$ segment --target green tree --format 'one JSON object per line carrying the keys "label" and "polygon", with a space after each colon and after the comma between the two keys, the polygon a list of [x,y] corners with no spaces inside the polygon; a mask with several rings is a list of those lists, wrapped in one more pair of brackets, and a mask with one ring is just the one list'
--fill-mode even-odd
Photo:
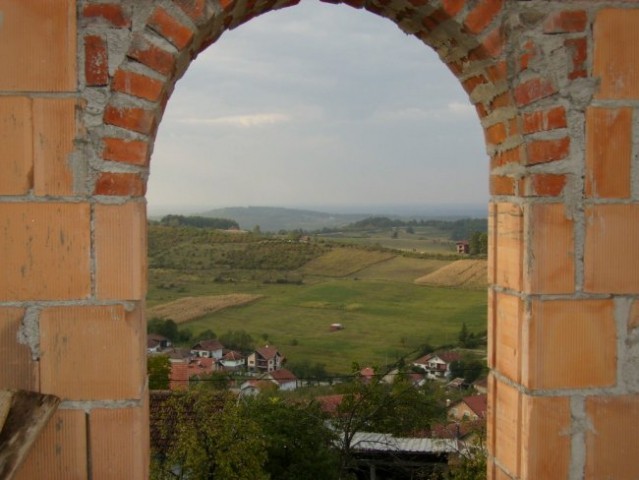
{"label": "green tree", "polygon": [[469,333],[465,321],[462,325],[462,326],[458,335],[458,342],[460,347],[466,348],[468,343]]}
{"label": "green tree", "polygon": [[472,232],[469,242],[469,251],[470,255],[486,255],[487,253],[488,242],[487,239],[487,233],[478,231]]}
{"label": "green tree", "polygon": [[266,440],[258,424],[242,412],[235,396],[199,390],[171,395],[163,404],[154,421],[155,428],[152,438],[152,465],[151,480],[185,480],[189,479],[208,480],[267,480],[268,476],[263,468],[266,461]]}
{"label": "green tree", "polygon": [[311,402],[306,404],[285,402],[276,397],[259,396],[246,402],[245,414],[258,423],[262,433],[268,440],[266,448],[267,458],[264,469],[272,479],[283,480],[296,480],[300,479],[317,480],[329,480],[339,478],[339,459],[334,444],[335,434],[326,424],[317,404]]}
{"label": "green tree", "polygon": [[[430,426],[434,423],[445,418],[445,405],[442,398],[438,397],[437,389],[428,383],[420,388],[416,388],[405,373],[400,371],[394,377],[394,381],[390,384],[383,381],[378,374],[368,381],[364,381],[358,378],[349,383],[344,387],[342,400],[333,419],[334,426],[339,433],[339,445],[342,471],[350,471],[353,467],[353,441],[357,432],[368,432],[387,433],[400,436],[405,436]],[[354,370],[359,372],[358,366],[354,364]]]}
{"label": "green tree", "polygon": [[169,358],[164,355],[147,356],[147,372],[149,379],[149,390],[165,390],[169,388],[169,380],[171,369]]}
{"label": "green tree", "polygon": [[243,330],[232,330],[225,333],[219,337],[219,341],[228,349],[243,352],[249,351],[254,349],[254,341],[250,334]]}

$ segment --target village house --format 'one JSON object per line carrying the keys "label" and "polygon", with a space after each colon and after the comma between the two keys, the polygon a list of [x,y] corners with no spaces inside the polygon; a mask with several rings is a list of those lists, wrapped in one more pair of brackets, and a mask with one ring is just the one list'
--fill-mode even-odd
{"label": "village house", "polygon": [[413,366],[420,368],[426,372],[428,377],[432,379],[450,378],[451,372],[450,366],[452,362],[461,360],[461,353],[447,351],[445,352],[441,352],[431,353],[421,357],[412,362]]}
{"label": "village house", "polygon": [[470,250],[469,243],[468,241],[460,241],[456,242],[456,250],[458,254],[469,254]]}
{"label": "village house", "polygon": [[158,353],[168,348],[172,345],[169,339],[159,334],[153,333],[149,333],[147,336],[147,353]]}
{"label": "village house", "polygon": [[231,350],[226,352],[219,361],[219,364],[226,370],[234,371],[243,368],[246,364],[246,358],[236,351]]}
{"label": "village house", "polygon": [[451,405],[448,410],[448,416],[453,419],[460,421],[477,420],[482,420],[486,418],[487,408],[487,395],[484,394],[480,395],[476,395],[464,397],[463,399]]}
{"label": "village house", "polygon": [[257,349],[248,356],[247,363],[249,370],[256,372],[271,372],[280,369],[284,358],[276,347],[267,345]]}
{"label": "village house", "polygon": [[273,371],[262,376],[261,378],[266,380],[270,380],[278,386],[279,390],[287,391],[291,391],[296,389],[298,385],[298,380],[296,376],[291,372],[287,369],[281,368],[281,369]]}
{"label": "village house", "polygon": [[217,360],[221,359],[223,355],[224,347],[218,340],[214,339],[207,339],[209,340],[204,340],[197,343],[191,347],[191,353],[195,356],[206,358],[214,358]]}

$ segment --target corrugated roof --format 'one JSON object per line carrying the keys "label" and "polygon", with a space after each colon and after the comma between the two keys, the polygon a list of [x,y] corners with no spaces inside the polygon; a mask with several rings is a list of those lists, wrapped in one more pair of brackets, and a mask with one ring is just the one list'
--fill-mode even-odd
{"label": "corrugated roof", "polygon": [[399,437],[395,437],[389,434],[365,432],[356,432],[351,443],[353,450],[361,452],[370,451],[384,452],[447,453],[455,452],[458,450],[456,442],[450,439],[417,438]]}

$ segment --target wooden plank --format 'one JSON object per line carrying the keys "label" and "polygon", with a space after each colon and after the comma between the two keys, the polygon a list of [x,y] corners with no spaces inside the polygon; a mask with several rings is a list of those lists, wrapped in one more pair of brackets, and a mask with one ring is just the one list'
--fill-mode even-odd
{"label": "wooden plank", "polygon": [[13,476],[26,455],[29,449],[59,405],[60,399],[56,396],[24,391],[11,392],[10,407],[0,434],[0,479],[10,480]]}

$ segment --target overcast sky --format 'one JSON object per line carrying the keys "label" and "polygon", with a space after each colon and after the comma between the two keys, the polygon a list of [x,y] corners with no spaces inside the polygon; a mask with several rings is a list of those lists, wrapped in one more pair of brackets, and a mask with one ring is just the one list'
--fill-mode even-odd
{"label": "overcast sky", "polygon": [[335,207],[364,208],[392,204],[425,205],[458,203],[483,205],[487,203],[488,163],[479,122],[462,88],[433,51],[415,38],[407,36],[388,20],[353,8],[306,0],[297,6],[266,14],[225,34],[193,62],[170,99],[156,140],[147,197],[150,212],[168,209],[201,211],[227,206]]}

